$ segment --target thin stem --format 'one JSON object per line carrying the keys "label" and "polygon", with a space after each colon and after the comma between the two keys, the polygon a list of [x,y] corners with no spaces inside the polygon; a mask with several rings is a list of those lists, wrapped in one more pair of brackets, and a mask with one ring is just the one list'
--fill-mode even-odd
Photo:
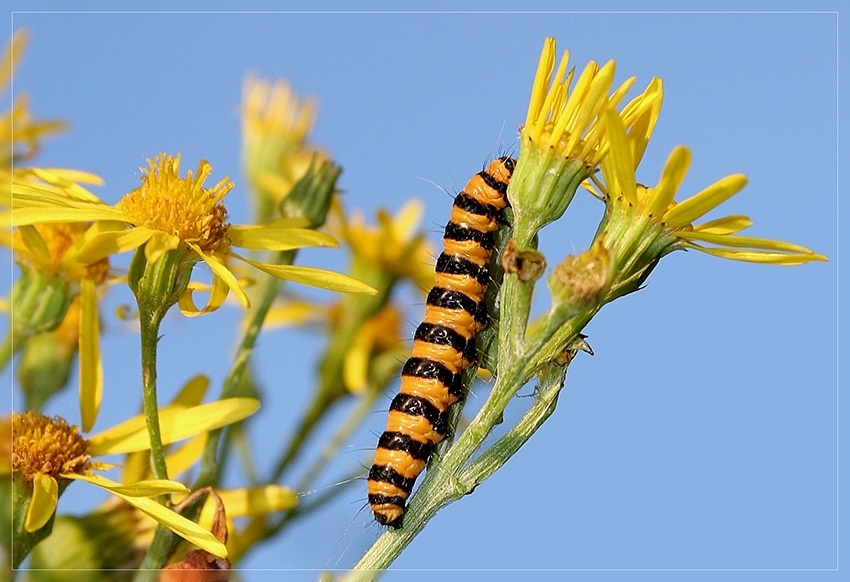
{"label": "thin stem", "polygon": [[157,346],[159,338],[159,328],[162,317],[159,310],[154,309],[148,310],[142,309],[140,313],[141,358],[143,391],[143,409],[149,436],[151,448],[151,468],[154,479],[164,479],[168,478],[159,420],[159,410],[157,400]]}
{"label": "thin stem", "polygon": [[541,382],[535,397],[534,404],[525,412],[520,421],[492,446],[464,469],[458,477],[458,481],[470,492],[487,479],[522,447],[555,410],[559,394],[564,384],[567,366],[550,365],[540,378]]}
{"label": "thin stem", "polygon": [[[220,398],[227,398],[235,396],[243,381],[251,355],[267,315],[279,293],[282,284],[279,279],[270,276],[265,278],[265,287],[259,301],[252,310],[250,318],[228,374],[223,382]],[[219,477],[219,465],[217,453],[221,436],[224,428],[210,433],[202,458],[200,471],[194,487],[196,489],[217,484]],[[291,264],[295,256],[295,252],[281,252],[277,258],[276,264]]]}
{"label": "thin stem", "polygon": [[[311,465],[295,489],[301,492],[309,490],[320,473],[338,453],[343,444],[347,442],[353,432],[362,425],[363,418],[372,411],[375,400],[381,392],[380,390],[370,389],[351,412],[340,428],[331,438],[325,446],[321,454]],[[331,487],[328,491],[319,496],[308,505],[300,504],[286,513],[263,533],[262,540],[271,537],[296,518],[315,510],[332,499],[343,490],[339,487]],[[357,472],[347,480],[341,481],[344,483],[356,476],[362,475],[362,470],[358,467]]]}
{"label": "thin stem", "polygon": [[[140,323],[142,376],[143,386],[143,409],[151,446],[151,469],[154,479],[168,479],[167,470],[160,429],[156,379],[157,379],[157,346],[159,338],[159,328],[163,314],[157,309],[139,308]],[[173,539],[177,537],[163,525],[158,525],[154,538],[135,578],[136,582],[153,580],[172,552]]]}
{"label": "thin stem", "polygon": [[13,326],[10,324],[8,332],[0,345],[0,371],[4,370],[13,357],[16,350],[20,347],[21,343],[14,340],[13,333]]}

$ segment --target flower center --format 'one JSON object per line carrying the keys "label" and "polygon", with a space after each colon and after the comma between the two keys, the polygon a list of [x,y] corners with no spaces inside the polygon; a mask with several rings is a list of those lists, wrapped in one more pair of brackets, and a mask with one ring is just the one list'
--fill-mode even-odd
{"label": "flower center", "polygon": [[87,452],[88,442],[77,432],[77,428],[58,416],[51,418],[29,411],[25,413],[14,413],[12,420],[12,471],[21,474],[25,482],[31,483],[37,473],[47,474],[55,478],[64,473],[82,473],[88,469],[90,456]]}
{"label": "flower center", "polygon": [[135,226],[142,226],[174,236],[185,242],[198,246],[202,251],[213,252],[229,244],[227,233],[229,226],[226,221],[227,213],[222,200],[234,185],[228,178],[224,178],[211,188],[204,188],[203,183],[212,171],[210,164],[204,160],[200,161],[196,176],[190,169],[184,179],[179,176],[180,157],[161,154],[153,160],[148,160],[150,168],[145,172],[142,185],[124,196],[118,205],[123,212],[128,215]]}

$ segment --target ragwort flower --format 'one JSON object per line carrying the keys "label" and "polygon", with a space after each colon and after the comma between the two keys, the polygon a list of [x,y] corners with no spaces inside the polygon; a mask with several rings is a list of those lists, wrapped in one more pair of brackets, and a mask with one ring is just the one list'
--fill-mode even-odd
{"label": "ragwort flower", "polygon": [[[11,461],[0,463],[0,468],[7,467],[15,478],[16,485],[22,488],[23,494],[19,496],[27,505],[15,509],[26,512],[21,535],[33,534],[46,526],[55,512],[59,496],[72,481],[83,481],[106,490],[191,542],[219,556],[226,556],[225,547],[201,527],[151,499],[159,495],[188,492],[188,488],[180,482],[162,479],[147,479],[125,484],[115,482],[94,472],[108,469],[110,465],[93,459],[99,456],[145,450],[150,446],[144,418],[140,415],[86,439],[78,433],[77,428],[60,417],[49,417],[31,412],[13,414],[6,422],[11,422]],[[259,402],[248,398],[232,398],[191,407],[178,406],[166,407],[159,412],[164,442],[169,443],[192,437],[246,418],[258,410]]]}
{"label": "ragwort flower", "polygon": [[316,105],[313,99],[300,99],[286,82],[260,79],[250,75],[245,79],[243,87],[242,122],[242,160],[244,172],[255,195],[258,220],[266,220],[275,215],[275,210],[312,165],[318,165],[328,157],[323,151],[309,144],[308,139],[316,118]]}
{"label": "ragwort flower", "polygon": [[737,233],[753,224],[748,217],[741,215],[727,216],[699,224],[692,224],[738,192],[748,183],[744,174],[733,174],[720,179],[689,198],[677,203],[674,197],[686,175],[690,161],[690,150],[679,145],[671,152],[656,186],[647,186],[637,183],[635,173],[639,160],[635,155],[635,145],[618,116],[609,111],[606,118],[610,140],[610,152],[602,162],[602,180],[597,182],[600,197],[606,201],[606,215],[597,237],[611,253],[618,272],[624,274],[619,277],[620,294],[637,288],[661,257],[675,250],[692,249],[733,260],[784,265],[795,265],[815,261],[825,261],[826,257],[800,245],[766,238],[743,236]]}
{"label": "ragwort flower", "polygon": [[[33,118],[30,112],[27,95],[20,92],[15,98],[9,110],[0,115],[0,178],[0,205],[10,206],[10,181],[8,175],[13,165],[32,159],[39,152],[41,139],[50,134],[64,130],[66,126],[64,122],[57,120],[38,121]],[[28,38],[27,30],[21,29],[15,32],[7,49],[0,62],[0,92],[4,93],[25,48]]]}
{"label": "ragwort flower", "polygon": [[[580,183],[592,175],[608,151],[608,139],[601,120],[604,110],[617,108],[635,80],[631,77],[612,91],[615,63],[611,60],[601,67],[596,62],[590,61],[573,85],[575,69],[568,71],[569,54],[565,52],[555,72],[555,39],[546,38],[533,84],[525,125],[520,128],[520,153],[508,192],[515,218],[514,235],[522,249],[526,247],[539,229],[563,215]],[[648,140],[656,121],[662,92],[660,81],[653,79],[646,90],[623,107],[619,115],[631,132]]]}
{"label": "ragwort flower", "polygon": [[[99,337],[100,326],[97,306],[98,296],[108,281],[110,268],[108,257],[83,262],[79,257],[79,245],[89,231],[89,223],[56,223],[19,226],[8,243],[14,250],[16,262],[21,266],[21,274],[12,291],[12,334],[16,349],[25,346],[33,335],[56,330],[68,316],[71,305],[77,305],[71,319],[77,321],[77,338],[80,368],[80,401],[83,429],[88,431],[93,425],[100,405],[102,389],[102,372]],[[4,358],[11,354],[11,350],[4,350]]]}
{"label": "ragwort flower", "polygon": [[108,205],[78,185],[69,186],[59,180],[55,172],[43,171],[38,175],[41,183],[21,182],[13,183],[13,213],[7,213],[7,220],[18,226],[43,223],[95,221],[77,255],[79,260],[89,262],[117,253],[143,248],[145,261],[152,266],[168,252],[178,253],[178,270],[185,274],[194,262],[202,260],[212,271],[212,285],[207,304],[199,310],[193,302],[187,276],[180,289],[165,289],[165,293],[178,292],[181,311],[188,315],[210,312],[221,306],[229,292],[233,292],[244,306],[248,307],[248,298],[228,264],[233,259],[238,259],[276,277],[336,291],[351,292],[371,292],[368,287],[348,277],[324,270],[300,266],[269,264],[248,259],[237,254],[234,247],[258,250],[288,250],[308,246],[336,246],[336,241],[329,235],[312,230],[272,222],[261,225],[230,225],[222,199],[234,186],[226,177],[209,189],[203,185],[212,170],[209,162],[201,161],[196,172],[189,171],[184,179],[179,174],[180,156],[161,155],[150,161],[140,187],[127,194],[115,205]]}

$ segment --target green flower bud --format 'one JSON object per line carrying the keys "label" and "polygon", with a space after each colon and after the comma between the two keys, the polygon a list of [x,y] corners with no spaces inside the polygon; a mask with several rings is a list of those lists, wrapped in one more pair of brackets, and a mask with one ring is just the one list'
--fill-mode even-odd
{"label": "green flower bud", "polygon": [[13,328],[16,339],[21,343],[37,333],[53,330],[61,323],[65,316],[76,291],[71,289],[69,284],[54,275],[49,275],[32,268],[22,267],[22,276],[16,281],[12,291],[12,306]]}

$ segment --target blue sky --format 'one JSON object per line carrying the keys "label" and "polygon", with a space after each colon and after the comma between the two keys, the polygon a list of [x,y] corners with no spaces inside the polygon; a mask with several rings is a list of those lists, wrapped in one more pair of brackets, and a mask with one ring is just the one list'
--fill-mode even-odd
{"label": "blue sky", "polygon": [[[695,253],[678,253],[664,260],[644,289],[605,308],[586,330],[596,355],[575,360],[556,413],[512,461],[473,494],[440,513],[396,563],[397,568],[566,569],[587,580],[691,580],[837,580],[838,550],[838,180],[847,160],[838,155],[838,17],[836,13],[95,13],[12,13],[10,30],[26,26],[32,40],[14,81],[16,91],[27,91],[36,116],[70,119],[71,131],[46,143],[39,164],[83,168],[105,177],[99,195],[112,202],[136,185],[145,159],[161,152],[182,152],[186,168],[203,156],[214,166],[212,181],[228,174],[238,185],[227,201],[233,223],[248,219],[240,176],[238,107],[245,73],[288,80],[299,94],[316,96],[320,106],[314,141],[327,148],[345,169],[340,182],[348,208],[397,210],[411,196],[426,203],[425,225],[436,246],[454,193],[486,160],[504,151],[517,152],[516,130],[523,117],[543,37],[554,36],[576,65],[615,59],[619,81],[635,74],[639,88],[660,75],[666,88],[661,117],[638,177],[653,184],[670,150],[680,142],[692,148],[692,165],[681,192],[693,193],[724,175],[743,171],[750,184],[723,209],[753,217],[752,234],[800,243],[829,256],[831,262],[788,268],[733,263]],[[249,557],[243,567],[316,569],[349,566],[380,533],[362,508],[366,495],[359,484],[345,490],[340,502]],[[275,452],[305,400],[316,355],[314,339],[299,333],[273,332],[261,342],[257,355],[261,378],[271,396],[257,420],[256,447]],[[175,390],[188,376],[202,371],[219,380],[226,370],[230,339],[217,340],[238,317],[233,309],[195,320],[172,317],[164,325],[162,386]],[[136,336],[113,320],[105,344],[106,397],[99,429],[134,413],[138,404]],[[540,246],[551,264],[586,247],[601,215],[600,203],[580,194],[563,222],[545,229]],[[383,399],[345,456],[366,463],[388,399]],[[342,268],[341,252],[307,254],[310,264]],[[50,413],[77,411],[71,397],[55,401]],[[412,335],[421,307],[412,305],[408,332]],[[56,6],[35,4],[20,10],[47,10]],[[824,2],[813,9],[835,11],[837,5]],[[511,409],[518,415],[525,405],[520,397]],[[276,5],[251,4],[258,10],[274,10]]]}

